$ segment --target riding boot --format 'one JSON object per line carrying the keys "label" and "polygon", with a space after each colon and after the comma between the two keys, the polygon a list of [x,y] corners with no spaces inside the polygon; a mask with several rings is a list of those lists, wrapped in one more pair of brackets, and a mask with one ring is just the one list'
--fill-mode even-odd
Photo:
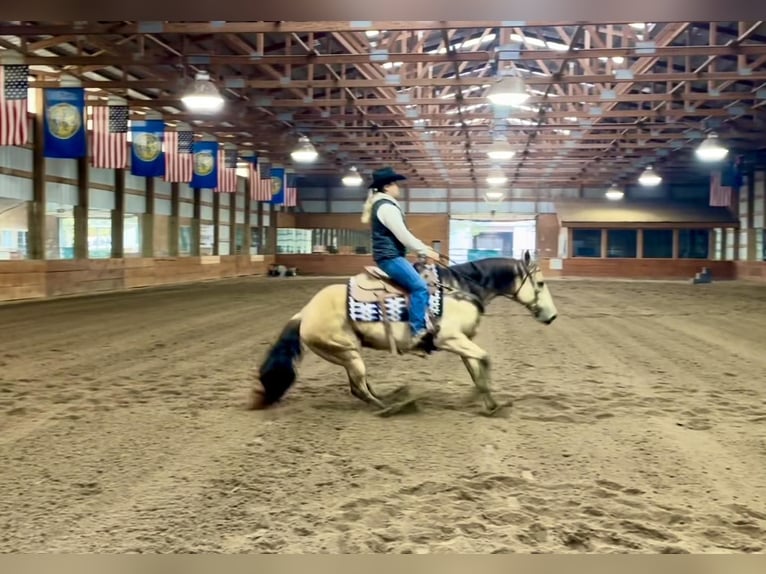
{"label": "riding boot", "polygon": [[413,351],[421,351],[429,354],[437,349],[434,344],[434,338],[435,334],[432,330],[428,329],[412,336],[412,338],[408,350]]}

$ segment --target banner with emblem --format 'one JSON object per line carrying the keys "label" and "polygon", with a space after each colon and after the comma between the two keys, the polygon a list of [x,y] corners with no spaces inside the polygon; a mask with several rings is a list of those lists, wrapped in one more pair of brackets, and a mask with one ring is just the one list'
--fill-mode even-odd
{"label": "banner with emblem", "polygon": [[80,158],[87,156],[87,133],[84,113],[85,107],[85,93],[83,88],[73,87],[53,88],[44,89],[44,156],[52,158]]}
{"label": "banner with emblem", "polygon": [[218,186],[218,153],[219,145],[217,141],[199,141],[193,143],[193,172],[190,184],[191,188],[204,188],[213,189]]}
{"label": "banner with emblem", "polygon": [[285,168],[281,167],[270,167],[271,191],[271,198],[270,202],[273,204],[278,205],[284,204],[285,200],[285,180],[286,176],[285,172]]}
{"label": "banner with emblem", "polygon": [[165,175],[165,154],[163,150],[163,144],[165,128],[163,119],[154,120],[132,120],[131,125],[132,142],[131,147],[131,167],[130,171],[132,175],[146,177],[161,177]]}

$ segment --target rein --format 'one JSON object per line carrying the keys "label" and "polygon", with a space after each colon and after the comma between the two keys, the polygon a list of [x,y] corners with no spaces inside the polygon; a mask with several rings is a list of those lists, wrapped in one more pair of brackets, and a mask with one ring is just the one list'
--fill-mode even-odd
{"label": "rein", "polygon": [[[459,272],[441,263],[441,259],[445,259],[451,264],[456,265],[457,263],[452,260],[448,256],[440,254],[440,260],[435,264],[448,270],[452,273],[460,277],[467,282],[471,283],[479,287],[483,287],[480,283],[464,273]],[[518,294],[528,279],[531,279],[531,271],[527,266],[522,264],[523,272],[522,279],[517,289],[511,294],[505,293],[496,293],[496,295],[512,300],[518,301]],[[538,306],[539,294],[540,290],[534,285],[535,299],[530,307],[534,309]],[[472,299],[475,299],[482,313],[484,312],[484,302],[477,299],[479,298],[470,293]]]}

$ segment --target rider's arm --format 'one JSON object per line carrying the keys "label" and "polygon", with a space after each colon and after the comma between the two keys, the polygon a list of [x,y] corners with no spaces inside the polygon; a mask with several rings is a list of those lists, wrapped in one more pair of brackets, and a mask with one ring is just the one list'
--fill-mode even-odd
{"label": "rider's arm", "polygon": [[377,214],[378,219],[411,251],[418,253],[420,255],[426,255],[430,248],[413,235],[407,228],[404,222],[399,209],[393,204],[388,203],[383,205],[378,209]]}

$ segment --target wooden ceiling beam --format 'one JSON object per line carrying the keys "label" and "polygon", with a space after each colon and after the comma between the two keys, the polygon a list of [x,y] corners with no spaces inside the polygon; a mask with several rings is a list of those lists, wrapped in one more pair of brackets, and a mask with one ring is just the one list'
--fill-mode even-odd
{"label": "wooden ceiling beam", "polygon": [[[244,34],[255,33],[362,32],[368,30],[389,31],[459,29],[470,29],[502,26],[502,22],[487,20],[466,21],[441,20],[437,21],[375,21],[354,23],[354,21],[283,21],[279,22],[261,21],[237,22],[131,22],[118,25],[106,25],[89,22],[66,24],[0,24],[0,35],[22,35],[27,36],[81,34],[131,34],[147,32],[165,34],[219,34],[223,33]],[[573,25],[571,22],[555,21],[526,21],[524,28]]]}
{"label": "wooden ceiling beam", "polygon": [[[250,66],[267,65],[302,65],[379,64],[371,54],[332,54],[280,55],[199,54],[186,54],[175,56],[156,56],[145,54],[136,54],[132,56],[97,56],[65,55],[53,57],[43,56],[27,56],[27,63],[38,65],[77,66],[96,65],[106,66],[123,65],[159,66],[176,66],[192,64],[209,66],[222,65]],[[759,56],[766,54],[766,44],[732,44],[720,46],[661,46],[653,49],[651,58],[643,57],[639,48],[633,47],[575,49],[572,53],[558,50],[520,49],[514,61],[556,61],[574,57],[580,59],[609,58],[619,56],[626,58],[638,58],[633,67],[635,73],[646,73],[657,59],[670,57]],[[388,52],[387,62],[440,64],[463,61],[478,62],[493,62],[497,53],[488,51],[471,51],[461,52],[453,51],[446,54]]]}
{"label": "wooden ceiling beam", "polygon": [[[635,83],[693,82],[698,81],[745,82],[766,81],[766,71],[755,69],[748,75],[743,75],[737,72],[664,73],[652,73],[636,74],[632,79],[618,78],[604,74],[563,76],[559,83],[603,83],[608,82],[616,84]],[[392,86],[385,77],[377,79],[357,79],[291,80],[289,87],[297,89],[368,88]],[[170,77],[166,80],[127,80],[103,81],[83,79],[82,83],[83,87],[98,88],[112,87],[119,88],[127,87],[136,89],[145,88],[165,88],[179,86],[186,80],[180,77]],[[400,87],[431,86],[443,87],[454,86],[470,87],[488,83],[488,77],[465,76],[458,79],[435,77],[414,78],[402,77],[396,85]],[[287,86],[280,80],[254,79],[226,76],[219,80],[220,85],[224,86],[228,84],[256,89],[284,90]],[[545,86],[555,82],[552,78],[532,75],[524,78],[528,86]],[[30,82],[30,87],[59,87],[59,82],[48,80],[34,80]],[[47,65],[57,66],[57,58],[50,58]]]}
{"label": "wooden ceiling beam", "polygon": [[[646,110],[612,110],[596,117],[603,118],[634,118],[638,115],[646,119],[672,117],[680,119],[684,117],[696,118],[711,117],[728,118],[733,117],[732,112],[726,109],[704,109],[698,108],[693,110],[652,111]],[[293,116],[294,121],[307,126],[315,122],[322,123],[331,120],[335,122],[342,121],[352,121],[358,118],[358,114],[333,114],[328,118],[324,118],[317,115]],[[452,120],[457,122],[457,114],[439,113],[420,114],[418,118],[407,119],[411,124],[398,126],[407,129],[419,129],[416,120]],[[389,114],[372,112],[365,115],[365,119],[377,122],[389,121],[396,119]],[[216,116],[216,121],[225,122],[242,122],[242,116],[235,112],[230,114],[223,113]],[[574,117],[572,111],[549,111],[544,115],[549,119]],[[538,116],[537,112],[522,111],[514,114],[512,118],[522,120],[535,120]],[[148,100],[141,106],[151,108],[159,108],[170,105],[174,100],[161,101],[156,102]],[[202,119],[199,114],[194,114],[183,112],[172,116],[172,118],[189,120]],[[471,119],[495,120],[494,114],[471,112]],[[574,122],[568,127],[572,129],[592,127]],[[535,125],[523,126],[530,130],[535,130]],[[748,116],[754,113],[746,111],[743,115]],[[455,127],[456,132],[462,128]],[[353,126],[343,126],[344,129]],[[370,130],[370,125],[365,127]]]}
{"label": "wooden ceiling beam", "polygon": [[[728,102],[742,100],[761,100],[766,99],[763,94],[753,92],[725,92],[715,95],[704,93],[692,93],[681,98],[670,93],[640,94],[625,94],[614,100],[606,100],[597,95],[581,96],[568,96],[546,99],[540,96],[531,96],[525,104],[526,108],[545,103],[547,107],[555,107],[559,104],[589,104],[594,108],[605,104],[624,103],[671,102],[682,103]],[[304,99],[273,98],[261,105],[271,108],[335,108],[348,106],[349,102],[347,98],[318,99],[307,103]],[[403,106],[402,102],[396,98],[388,97],[379,98],[358,98],[353,101],[353,107],[374,107]],[[454,99],[434,98],[411,98],[405,104],[440,107],[456,107],[457,103]],[[151,107],[178,106],[181,98],[164,97],[152,100]],[[492,105],[485,97],[465,97],[460,104],[464,107],[473,106]],[[566,112],[572,116],[590,117],[597,115],[597,111],[564,109],[559,111]],[[144,106],[143,100],[131,100],[130,105],[136,107]],[[518,110],[513,110],[508,117],[523,117]],[[638,109],[632,110],[635,115],[640,115],[647,110]],[[392,112],[391,117],[405,119],[405,115],[400,115]],[[253,98],[255,103],[259,102],[259,98]]]}

